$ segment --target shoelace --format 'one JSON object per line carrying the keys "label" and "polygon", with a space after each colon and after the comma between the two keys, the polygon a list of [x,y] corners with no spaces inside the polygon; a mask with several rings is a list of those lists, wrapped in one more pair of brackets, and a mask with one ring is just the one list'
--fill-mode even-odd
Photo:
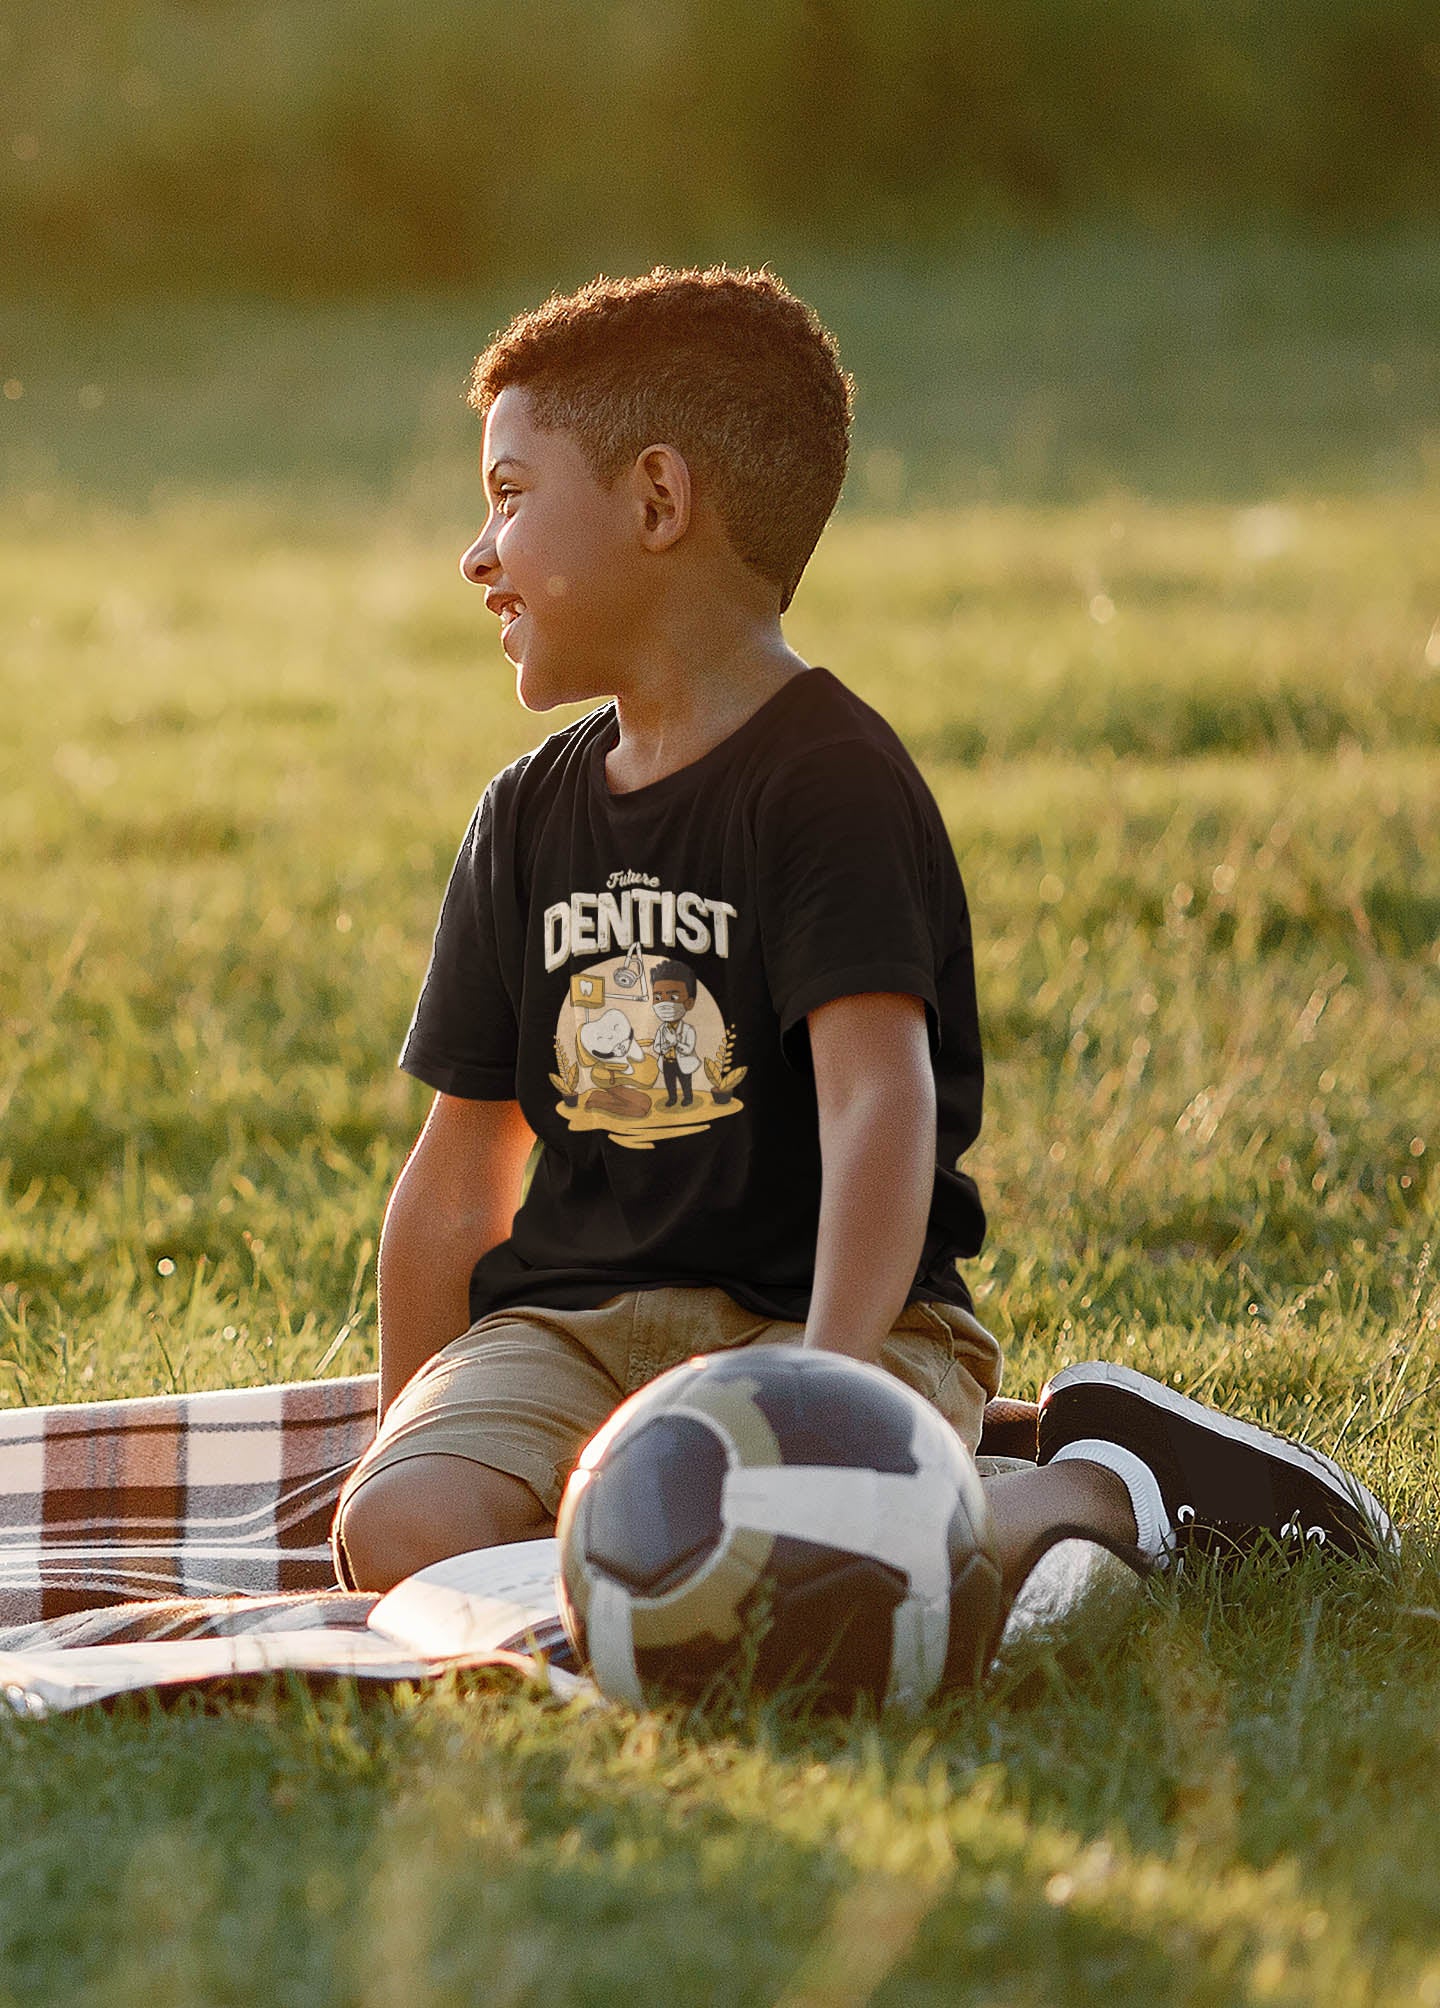
{"label": "shoelace", "polygon": [[[1317,1525],[1307,1528],[1303,1527],[1298,1515],[1294,1515],[1279,1529],[1279,1539],[1284,1540],[1298,1540],[1303,1543],[1324,1546],[1328,1541],[1328,1532],[1324,1527]],[[1177,1529],[1190,1527],[1196,1522],[1196,1514],[1193,1505],[1183,1502],[1175,1509],[1174,1522]]]}

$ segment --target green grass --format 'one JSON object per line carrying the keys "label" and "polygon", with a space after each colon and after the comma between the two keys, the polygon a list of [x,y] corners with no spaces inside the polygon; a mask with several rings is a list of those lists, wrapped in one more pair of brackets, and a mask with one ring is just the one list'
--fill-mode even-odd
{"label": "green grass", "polygon": [[[1114,488],[1068,506],[1036,497],[837,522],[795,606],[791,638],[886,710],[916,749],[946,814],[971,889],[991,1073],[986,1133],[973,1158],[994,1222],[973,1279],[1022,1394],[1068,1359],[1118,1356],[1339,1453],[1392,1503],[1409,1536],[1396,1582],[1314,1566],[1164,1586],[1108,1660],[904,1727],[800,1722],[778,1710],[721,1721],[577,1715],[479,1687],[374,1704],[282,1694],[215,1715],[141,1708],[42,1725],[0,1722],[0,2003],[500,2003],[1073,2004],[1439,2004],[1440,1564],[1434,1534],[1440,1298],[1433,1267],[1440,1107],[1440,492],[1360,483],[1208,502]],[[206,452],[238,458],[248,413],[189,460],[185,483],[136,508],[113,465],[49,476],[50,507],[15,465],[2,553],[0,966],[0,1396],[18,1402],[214,1386],[371,1364],[375,1223],[425,1097],[393,1069],[452,851],[483,780],[533,738],[480,605],[453,569],[468,524],[408,478],[402,442],[302,495],[278,461],[248,497],[200,480]],[[438,494],[460,494],[437,431]],[[1294,450],[1323,464],[1323,421]]]}

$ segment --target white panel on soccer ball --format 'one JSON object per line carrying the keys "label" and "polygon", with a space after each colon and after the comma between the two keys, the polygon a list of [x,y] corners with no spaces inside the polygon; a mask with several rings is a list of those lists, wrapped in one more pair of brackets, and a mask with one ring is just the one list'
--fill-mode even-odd
{"label": "white panel on soccer ball", "polygon": [[729,1470],[722,1492],[722,1516],[727,1527],[743,1527],[808,1541],[873,1559],[899,1571],[915,1592],[930,1599],[944,1596],[950,1579],[946,1532],[955,1497],[953,1483],[938,1470],[899,1474],[850,1467],[774,1466]]}
{"label": "white panel on soccer ball", "polygon": [[892,1649],[890,1675],[885,1698],[886,1704],[912,1713],[924,1707],[934,1695],[943,1677],[949,1644],[949,1596],[934,1599],[911,1595],[895,1610],[892,1627]]}
{"label": "white panel on soccer ball", "polygon": [[605,1694],[639,1708],[645,1704],[636,1666],[630,1596],[623,1587],[597,1572],[590,1579],[586,1639],[589,1660],[597,1683]]}

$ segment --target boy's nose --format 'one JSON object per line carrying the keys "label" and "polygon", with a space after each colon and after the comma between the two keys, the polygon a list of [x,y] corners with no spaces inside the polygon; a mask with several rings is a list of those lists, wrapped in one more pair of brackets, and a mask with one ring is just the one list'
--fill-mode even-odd
{"label": "boy's nose", "polygon": [[460,562],[460,567],[463,577],[472,584],[483,585],[495,569],[493,546],[484,532],[465,552]]}

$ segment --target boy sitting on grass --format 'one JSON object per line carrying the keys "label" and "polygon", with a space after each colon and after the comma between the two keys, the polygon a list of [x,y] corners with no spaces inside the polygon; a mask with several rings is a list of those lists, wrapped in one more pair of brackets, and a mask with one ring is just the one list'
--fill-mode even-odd
{"label": "boy sitting on grass", "polygon": [[[491,781],[460,850],[402,1064],[437,1095],[389,1203],[380,1247],[381,1419],[376,1442],[347,1482],[335,1523],[341,1579],[377,1591],[441,1557],[547,1533],[580,1448],[628,1393],[695,1352],[784,1340],[880,1363],[929,1398],[974,1450],[1002,1365],[955,1264],[979,1251],[986,1223],[975,1186],[957,1163],[980,1129],[982,1067],[967,903],[938,807],[900,741],[876,711],[785,644],[780,621],[842,488],[852,387],[818,318],[770,274],[719,268],[592,283],[514,320],[476,362],[488,516],[461,569],[484,593],[527,710],[592,700],[597,706]],[[1126,1368],[1078,1365],[1060,1373],[1041,1397],[1038,1465],[986,1481],[997,1549],[1009,1592],[1061,1525],[1162,1560],[1183,1543],[1241,1545],[1261,1532],[1370,1552],[1395,1542],[1380,1505],[1326,1458],[1209,1411]],[[522,1177],[537,1137],[541,1148],[522,1204]]]}

